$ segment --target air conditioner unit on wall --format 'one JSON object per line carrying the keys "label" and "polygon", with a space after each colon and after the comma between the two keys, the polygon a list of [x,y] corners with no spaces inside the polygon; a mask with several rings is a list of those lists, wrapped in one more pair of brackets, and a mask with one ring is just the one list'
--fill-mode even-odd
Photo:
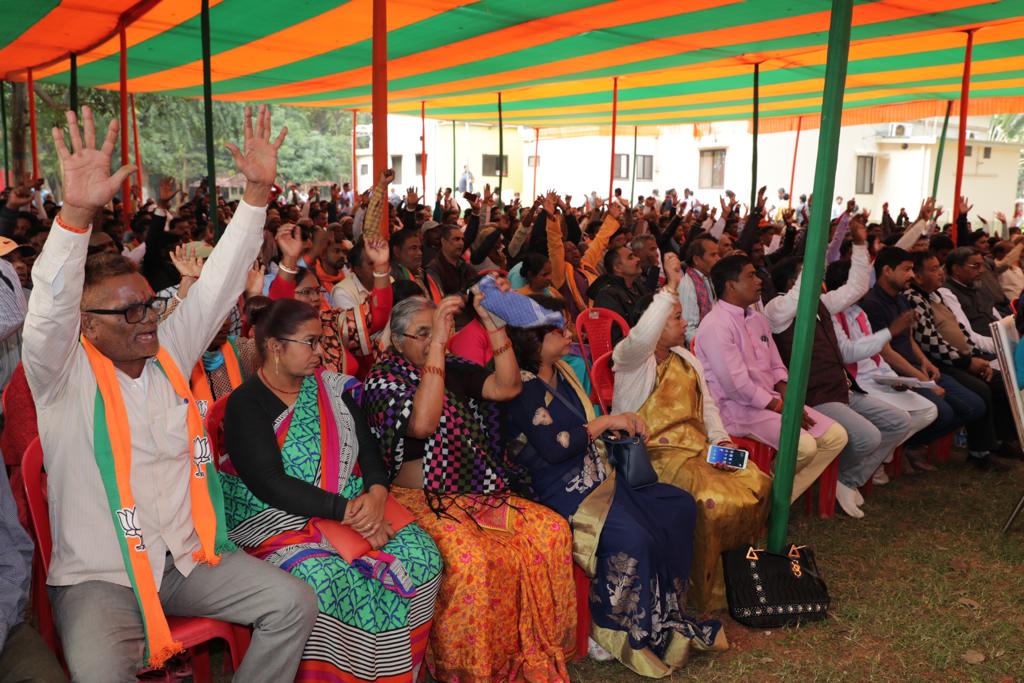
{"label": "air conditioner unit on wall", "polygon": [[908,123],[889,123],[888,137],[901,138],[913,136],[913,125]]}

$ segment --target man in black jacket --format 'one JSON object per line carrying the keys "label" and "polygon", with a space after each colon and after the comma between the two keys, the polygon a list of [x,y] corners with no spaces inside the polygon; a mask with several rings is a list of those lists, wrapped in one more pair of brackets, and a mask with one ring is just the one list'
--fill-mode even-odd
{"label": "man in black jacket", "polygon": [[[644,298],[651,296],[651,291],[645,285],[641,276],[642,272],[641,262],[630,247],[620,247],[608,251],[603,262],[605,274],[598,278],[590,285],[589,294],[594,301],[595,306],[611,310],[622,316],[631,328],[637,323],[642,312],[646,308]],[[617,329],[613,328],[613,339],[618,342]]]}

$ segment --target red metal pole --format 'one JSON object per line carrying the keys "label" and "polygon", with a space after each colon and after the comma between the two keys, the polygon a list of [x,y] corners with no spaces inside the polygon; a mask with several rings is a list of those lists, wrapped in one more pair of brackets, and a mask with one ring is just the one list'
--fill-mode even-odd
{"label": "red metal pole", "polygon": [[130,98],[133,134],[137,183],[140,201],[142,201],[143,195],[143,181],[137,120],[135,101],[134,94],[130,94]]}
{"label": "red metal pole", "polygon": [[[373,0],[372,31],[372,101],[374,178],[372,182],[376,184],[382,172],[388,168],[387,116],[388,112],[387,89],[388,85],[387,68],[387,17],[386,0]],[[381,232],[386,239],[389,234],[389,212],[383,210],[381,220]]]}
{"label": "red metal pole", "polygon": [[[129,163],[128,138],[128,110],[127,75],[127,50],[125,29],[122,24],[119,31],[120,45],[120,133],[121,162],[123,166]],[[130,181],[127,176],[122,183],[122,200],[123,220],[126,230],[130,225],[130,218],[132,211],[132,201],[130,187]]]}
{"label": "red metal pole", "polygon": [[802,123],[802,116],[798,116],[798,123],[794,148],[791,175],[791,179],[789,193],[789,208],[792,208],[792,202],[794,191],[795,175],[797,163],[797,159]]}
{"label": "red metal pole", "polygon": [[615,149],[617,125],[618,84],[618,77],[613,77],[613,101],[612,118],[611,141],[611,157],[609,187],[608,197],[609,201],[613,195],[613,189],[615,173]]}
{"label": "red metal pole", "polygon": [[952,239],[956,244],[957,234],[957,220],[959,216],[959,206],[961,195],[965,153],[966,141],[971,67],[974,30],[968,30],[962,80],[959,119],[959,134],[953,210]]}
{"label": "red metal pole", "polygon": [[[38,152],[37,139],[37,127],[33,72],[31,68],[27,72],[27,82],[28,96],[29,118],[30,136],[32,155],[32,163],[33,181],[40,176]],[[15,179],[15,183],[20,182],[20,179]]]}
{"label": "red metal pole", "polygon": [[353,109],[352,112],[353,117],[352,128],[352,140],[351,144],[352,156],[351,189],[354,199],[358,194],[358,173],[357,150],[357,118],[358,110]]}
{"label": "red metal pole", "polygon": [[425,140],[425,101],[421,101],[421,171],[422,189],[424,200],[426,200],[427,196],[426,174],[427,172],[427,158]]}
{"label": "red metal pole", "polygon": [[539,163],[539,128],[535,128],[535,148],[533,174],[533,190],[532,195],[534,198],[538,195],[536,193],[537,181],[537,175]]}

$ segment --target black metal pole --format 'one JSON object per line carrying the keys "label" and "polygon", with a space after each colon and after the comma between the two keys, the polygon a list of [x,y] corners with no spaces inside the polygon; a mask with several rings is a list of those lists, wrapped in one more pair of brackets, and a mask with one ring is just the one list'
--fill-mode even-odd
{"label": "black metal pole", "polygon": [[210,38],[209,0],[202,0],[201,7],[201,34],[203,69],[203,87],[204,117],[208,181],[208,207],[210,226],[217,240],[221,233],[217,212],[218,200],[216,181],[214,139],[212,103],[211,58]]}
{"label": "black metal pole", "polygon": [[73,53],[70,56],[70,73],[69,102],[70,110],[78,114],[78,72],[77,55]]}

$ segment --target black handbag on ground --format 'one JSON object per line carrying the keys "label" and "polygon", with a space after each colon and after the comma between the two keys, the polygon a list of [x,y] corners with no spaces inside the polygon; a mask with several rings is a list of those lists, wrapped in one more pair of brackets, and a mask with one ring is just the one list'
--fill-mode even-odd
{"label": "black handbag on ground", "polygon": [[785,555],[774,554],[748,546],[739,549],[727,551],[722,554],[728,606],[732,618],[745,625],[757,628],[770,628],[796,624],[802,621],[812,621],[826,618],[830,603],[827,587],[819,572],[813,551],[808,548],[791,544]]}
{"label": "black handbag on ground", "polygon": [[637,436],[617,435],[611,432],[607,432],[600,437],[605,445],[609,462],[620,478],[626,482],[632,489],[638,489],[650,486],[658,482],[658,476],[651,464],[649,455],[641,437]]}

